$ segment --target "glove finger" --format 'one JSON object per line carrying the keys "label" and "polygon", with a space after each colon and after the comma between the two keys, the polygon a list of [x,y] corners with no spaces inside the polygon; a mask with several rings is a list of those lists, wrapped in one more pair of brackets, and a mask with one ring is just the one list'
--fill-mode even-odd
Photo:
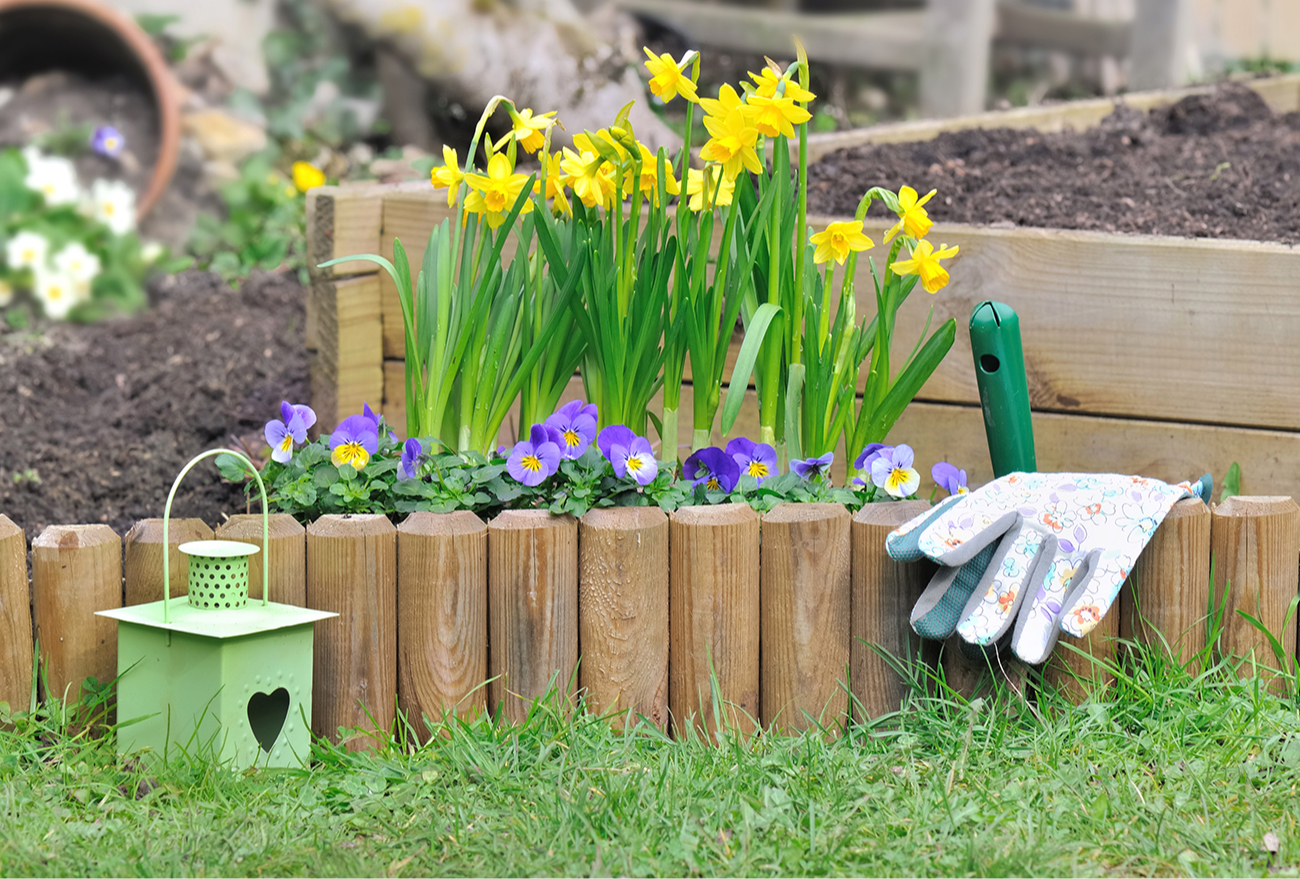
{"label": "glove finger", "polygon": [[938,640],[946,639],[953,633],[961,617],[962,611],[984,575],[996,549],[996,544],[989,543],[964,565],[941,567],[920,597],[912,612],[911,623],[914,631],[923,638]]}
{"label": "glove finger", "polygon": [[1080,560],[1058,551],[1049,564],[1039,569],[1037,582],[1028,584],[1033,591],[1032,601],[1027,598],[1018,615],[1013,632],[1012,645],[1016,655],[1028,664],[1038,665],[1045,661],[1055,645],[1060,633],[1060,622],[1064,612],[1066,594],[1072,581],[1079,576],[1082,583],[1089,577],[1091,568],[1101,553],[1094,551]]}
{"label": "glove finger", "polygon": [[908,521],[890,533],[886,539],[886,550],[892,559],[903,562],[917,561],[924,557],[917,544],[921,535],[931,523],[962,499],[965,495],[954,495],[942,501],[930,510]]}
{"label": "glove finger", "polygon": [[987,645],[995,642],[1005,634],[1015,621],[1017,612],[1029,591],[1025,584],[1038,583],[1056,553],[1057,538],[1042,533],[1022,520],[1001,540],[984,576],[963,609],[957,630],[964,640],[972,644]]}
{"label": "glove finger", "polygon": [[1075,637],[1084,637],[1102,620],[1111,607],[1130,571],[1134,560],[1131,556],[1121,553],[1110,552],[1102,554],[1082,579],[1077,576],[1071,584],[1063,605],[1065,609],[1060,625],[1063,632]]}

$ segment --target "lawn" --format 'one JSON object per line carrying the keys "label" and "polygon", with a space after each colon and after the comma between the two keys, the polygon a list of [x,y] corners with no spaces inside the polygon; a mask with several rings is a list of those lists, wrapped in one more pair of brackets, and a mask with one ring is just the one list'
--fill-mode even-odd
{"label": "lawn", "polygon": [[1220,662],[1196,677],[1150,652],[1136,652],[1115,687],[1076,709],[1054,692],[1036,692],[1028,704],[1006,688],[978,701],[918,695],[904,711],[831,742],[821,735],[724,737],[721,746],[671,740],[644,727],[624,736],[596,717],[570,718],[544,704],[521,727],[450,723],[424,748],[397,739],[376,752],[352,754],[330,745],[317,746],[311,770],[234,772],[199,762],[151,768],[117,760],[111,736],[74,733],[55,704],[8,724],[0,739],[0,875],[657,875],[661,874],[1296,875],[1300,768],[1300,716],[1295,699],[1280,699]]}

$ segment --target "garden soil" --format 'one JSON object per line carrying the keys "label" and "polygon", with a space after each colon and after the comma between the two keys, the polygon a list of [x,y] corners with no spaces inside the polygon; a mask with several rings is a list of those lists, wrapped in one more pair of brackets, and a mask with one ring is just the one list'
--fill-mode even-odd
{"label": "garden soil", "polygon": [[[258,275],[234,291],[213,274],[195,271],[159,279],[150,288],[155,307],[147,313],[88,326],[52,324],[41,334],[12,334],[0,340],[0,510],[34,538],[48,524],[106,523],[123,535],[138,519],[160,516],[172,481],[191,456],[221,445],[260,451],[265,420],[278,415],[280,401],[308,402],[308,373],[303,335],[306,292],[292,275]],[[173,507],[176,516],[200,518],[213,526],[246,509],[241,488],[221,481],[213,465],[201,465],[186,477]]]}
{"label": "garden soil", "polygon": [[1238,84],[1224,84],[1210,94],[1193,96],[1146,113],[1120,104],[1096,129],[1045,134],[1032,130],[992,129],[945,133],[928,142],[863,146],[834,152],[809,169],[809,213],[824,215],[854,215],[862,193],[874,185],[894,189],[906,183],[922,193],[938,190],[926,207],[934,221],[954,223],[1074,229],[1172,236],[1263,240],[1291,244],[1300,243],[1300,113],[1275,114],[1256,93]]}

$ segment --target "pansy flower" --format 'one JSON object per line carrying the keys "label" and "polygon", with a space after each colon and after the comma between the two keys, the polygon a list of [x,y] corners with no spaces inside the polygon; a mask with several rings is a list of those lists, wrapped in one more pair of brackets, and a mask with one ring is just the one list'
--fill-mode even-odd
{"label": "pansy flower", "polygon": [[363,411],[362,416],[373,423],[377,433],[382,433],[385,426],[383,415],[374,412],[368,403],[363,403]]}
{"label": "pansy flower", "polygon": [[363,469],[378,448],[378,434],[376,423],[364,415],[352,415],[342,421],[330,436],[331,461],[336,468],[348,463],[357,470]]}
{"label": "pansy flower", "polygon": [[264,437],[272,450],[272,459],[279,463],[287,463],[292,457],[294,444],[301,444],[307,442],[307,431],[316,421],[316,415],[309,406],[292,404],[282,400],[281,409],[281,419],[272,419],[265,424]]}
{"label": "pansy flower", "polygon": [[697,451],[687,458],[682,468],[685,478],[692,480],[693,485],[704,485],[707,490],[729,493],[735,488],[741,474],[740,467],[732,455],[715,447],[708,447]]}
{"label": "pansy flower", "polygon": [[778,462],[775,450],[771,445],[764,443],[756,443],[744,437],[738,437],[729,442],[725,450],[736,462],[742,475],[747,475],[755,478],[758,484],[762,484],[765,479],[778,473]]}
{"label": "pansy flower", "polygon": [[122,155],[126,143],[125,138],[119,130],[110,125],[103,125],[96,128],[93,133],[90,144],[91,148],[95,153],[109,158],[116,159]]}
{"label": "pansy flower", "polygon": [[611,448],[611,463],[615,473],[619,478],[630,477],[641,485],[648,485],[657,475],[658,465],[649,442],[645,437],[635,436],[629,446],[615,444]]}
{"label": "pansy flower", "polygon": [[631,429],[623,425],[609,425],[598,433],[596,440],[597,446],[605,458],[613,463],[613,447],[617,445],[629,450],[636,435]]}
{"label": "pansy flower", "polygon": [[864,470],[869,470],[873,461],[883,452],[887,452],[889,448],[881,443],[869,443],[854,461],[854,468],[859,471]]}
{"label": "pansy flower", "polygon": [[871,475],[873,483],[894,498],[905,498],[915,493],[919,487],[920,479],[918,472],[912,468],[914,453],[910,446],[903,443],[891,449],[885,450],[871,462]]}
{"label": "pansy flower", "polygon": [[969,490],[967,486],[967,474],[965,470],[959,470],[956,466],[946,462],[938,462],[932,468],[932,477],[935,483],[946,490],[951,495],[967,494]]}
{"label": "pansy flower", "polygon": [[545,425],[558,431],[563,442],[560,446],[563,457],[573,459],[580,457],[596,437],[597,431],[597,407],[593,404],[585,404],[580,400],[575,400],[561,407],[545,420]]}
{"label": "pansy flower", "polygon": [[834,452],[830,451],[820,456],[793,460],[789,463],[791,470],[802,479],[809,480],[818,477],[824,477],[829,471],[834,459]]}
{"label": "pansy flower", "polygon": [[561,451],[544,425],[536,424],[532,426],[528,440],[522,440],[515,445],[507,461],[507,470],[511,477],[525,486],[535,486],[557,471],[561,458]]}
{"label": "pansy flower", "polygon": [[404,444],[398,471],[398,480],[407,480],[417,478],[418,470],[424,451],[422,443],[417,438],[408,438]]}

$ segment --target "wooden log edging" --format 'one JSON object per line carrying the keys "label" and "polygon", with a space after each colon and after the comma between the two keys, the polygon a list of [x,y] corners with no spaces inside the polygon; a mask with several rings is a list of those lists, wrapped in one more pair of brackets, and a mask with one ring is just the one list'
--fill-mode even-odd
{"label": "wooden log edging", "polygon": [[[261,514],[238,514],[231,517],[217,528],[215,534],[217,538],[254,544],[269,554],[270,577],[274,586],[268,600],[306,608],[306,529],[289,514],[271,514],[269,518],[270,550],[263,546],[263,523]],[[262,599],[262,564],[249,564],[249,599]]]}
{"label": "wooden log edging", "polygon": [[[124,537],[124,606],[131,606],[163,600],[164,594],[162,578],[163,561],[162,546],[163,519],[150,518],[136,522]],[[199,518],[172,519],[169,526],[170,595],[188,595],[188,556],[178,550],[179,545],[191,541],[213,539],[213,530]],[[260,566],[251,565],[250,570],[256,567],[260,581]]]}
{"label": "wooden log edging", "polygon": [[26,544],[24,532],[5,516],[0,514],[0,702],[8,703],[12,710],[26,710],[30,702],[33,658],[33,631],[26,562]]}

